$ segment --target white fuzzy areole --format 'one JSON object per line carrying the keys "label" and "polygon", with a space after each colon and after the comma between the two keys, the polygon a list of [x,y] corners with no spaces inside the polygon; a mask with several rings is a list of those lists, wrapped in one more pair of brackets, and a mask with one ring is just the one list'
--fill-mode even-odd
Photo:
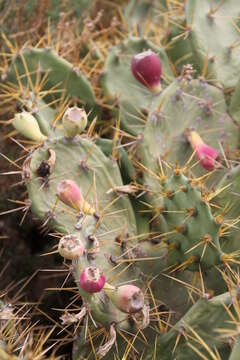
{"label": "white fuzzy areole", "polygon": [[143,52],[136,55],[135,54],[135,59],[140,60],[152,54],[153,53],[150,49],[148,50]]}

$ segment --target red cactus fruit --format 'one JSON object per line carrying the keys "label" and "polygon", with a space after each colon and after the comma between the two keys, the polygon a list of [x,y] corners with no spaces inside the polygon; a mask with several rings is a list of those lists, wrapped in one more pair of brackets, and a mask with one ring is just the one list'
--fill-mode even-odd
{"label": "red cactus fruit", "polygon": [[132,58],[131,64],[131,68],[132,72],[136,79],[148,88],[152,93],[156,94],[161,91],[161,85],[160,81],[162,72],[162,67],[161,62],[159,56],[149,49],[150,50],[134,55]]}

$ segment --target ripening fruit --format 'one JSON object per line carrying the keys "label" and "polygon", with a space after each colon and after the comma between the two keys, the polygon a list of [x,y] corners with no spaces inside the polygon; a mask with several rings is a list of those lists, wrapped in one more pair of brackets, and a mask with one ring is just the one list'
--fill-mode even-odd
{"label": "ripening fruit", "polygon": [[71,180],[63,180],[58,183],[57,188],[57,195],[60,200],[67,205],[86,215],[95,215],[96,213],[94,208],[86,201],[85,201],[81,191],[79,187],[75,181]]}
{"label": "ripening fruit", "polygon": [[63,180],[58,183],[57,190],[57,195],[61,201],[67,205],[76,209],[79,211],[81,210],[81,205],[83,204],[84,200],[83,196],[80,189],[74,180]]}
{"label": "ripening fruit", "polygon": [[75,107],[68,108],[64,114],[63,117],[63,122],[64,134],[65,136],[70,138],[82,133],[85,129],[87,125],[88,120],[87,115],[84,109],[73,106]]}
{"label": "ripening fruit", "polygon": [[211,147],[206,144],[203,144],[196,147],[196,157],[202,167],[210,171],[220,166],[218,164],[216,161],[219,157],[219,153],[215,148]]}
{"label": "ripening fruit", "polygon": [[150,50],[135,55],[132,57],[131,68],[132,72],[136,79],[148,88],[152,93],[156,94],[161,91],[161,83],[160,83],[162,71],[162,67],[161,62],[159,56],[149,49]]}
{"label": "ripening fruit", "polygon": [[22,112],[22,113],[15,114],[13,121],[13,125],[18,132],[23,135],[27,138],[36,142],[42,142],[46,140],[47,138],[46,136],[42,134],[37,121],[35,117],[30,113],[26,112]]}
{"label": "ripening fruit", "polygon": [[86,268],[82,271],[82,272],[80,276],[80,287],[85,291],[89,293],[95,293],[101,291],[105,284],[106,280],[105,276],[101,271],[100,269],[96,267],[91,266]]}
{"label": "ripening fruit", "polygon": [[106,294],[117,308],[126,313],[135,313],[139,311],[143,308],[144,304],[144,296],[142,291],[137,286],[129,284],[127,285],[123,285],[118,287],[114,287],[106,283],[104,290]]}
{"label": "ripening fruit", "polygon": [[188,139],[196,155],[196,159],[198,160],[200,165],[205,169],[209,171],[214,170],[214,169],[219,167],[220,165],[217,161],[219,158],[219,151],[214,148],[210,146],[205,143],[204,142],[200,136],[196,131],[190,131],[188,135]]}
{"label": "ripening fruit", "polygon": [[85,249],[81,241],[77,236],[73,235],[64,235],[60,240],[58,246],[58,251],[60,255],[66,259],[71,260],[75,260],[79,258],[83,255]]}

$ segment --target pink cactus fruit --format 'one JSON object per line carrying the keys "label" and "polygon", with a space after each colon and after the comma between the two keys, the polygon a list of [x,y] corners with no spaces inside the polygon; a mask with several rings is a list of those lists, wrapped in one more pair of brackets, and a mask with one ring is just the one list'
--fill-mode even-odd
{"label": "pink cactus fruit", "polygon": [[105,275],[102,273],[100,269],[96,267],[91,266],[86,268],[82,271],[82,272],[80,276],[80,287],[85,291],[89,293],[93,293],[100,292],[104,286],[106,281]]}
{"label": "pink cactus fruit", "polygon": [[204,142],[200,136],[196,131],[190,131],[188,135],[188,139],[194,151],[195,151],[196,157],[200,164],[203,168],[209,171],[214,170],[214,169],[219,167],[220,165],[217,161],[219,158],[219,154],[218,150],[210,146],[205,143]]}
{"label": "pink cactus fruit", "polygon": [[58,183],[57,190],[57,195],[62,202],[71,207],[80,211],[84,203],[84,199],[80,189],[74,180],[63,180]]}
{"label": "pink cactus fruit", "polygon": [[137,286],[129,284],[120,286],[118,287],[114,287],[108,284],[106,284],[104,288],[105,292],[110,299],[117,308],[126,313],[134,313],[138,312],[143,309],[144,303],[144,295],[142,291]]}

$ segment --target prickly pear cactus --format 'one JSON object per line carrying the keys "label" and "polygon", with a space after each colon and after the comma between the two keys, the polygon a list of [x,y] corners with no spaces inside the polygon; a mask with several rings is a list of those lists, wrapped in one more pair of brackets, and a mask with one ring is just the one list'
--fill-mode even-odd
{"label": "prickly pear cactus", "polygon": [[[125,351],[122,340],[117,334],[126,331],[131,333],[129,341],[134,338],[140,329],[154,342],[155,332],[149,325],[154,318],[149,311],[152,306],[165,306],[178,313],[172,318],[173,323],[183,315],[191,306],[186,289],[178,284],[191,284],[194,272],[205,271],[230,262],[232,257],[227,258],[220,246],[219,233],[221,226],[199,187],[195,185],[194,178],[188,178],[180,168],[168,172],[159,163],[162,173],[156,170],[147,169],[148,156],[143,152],[144,165],[145,205],[150,204],[153,219],[149,220],[147,233],[138,234],[135,217],[131,203],[126,196],[141,189],[141,185],[123,185],[117,161],[113,158],[108,158],[95,143],[95,139],[86,132],[72,137],[64,135],[49,137],[26,159],[23,169],[23,177],[27,187],[33,213],[42,220],[45,226],[55,229],[61,238],[59,245],[59,253],[68,261],[72,261],[72,273],[84,304],[79,314],[79,320],[90,315],[98,325],[109,330],[109,336],[104,344],[101,337],[95,343],[93,352],[100,358],[111,359],[113,343],[118,344],[120,354],[124,357]],[[88,340],[83,341],[81,334],[74,347],[73,358],[80,359],[90,352]],[[166,339],[171,353],[174,340],[169,343],[170,333],[159,337],[155,353],[162,353]],[[220,339],[209,344],[225,351],[224,343]],[[137,338],[135,344],[139,352],[144,350],[143,344]],[[62,318],[65,323],[71,320],[68,313]],[[198,332],[204,333],[204,326],[200,321]],[[164,324],[159,318],[159,326],[164,330]],[[208,300],[204,300],[202,306],[208,306]],[[150,346],[146,354],[153,354]],[[200,285],[198,280],[195,284],[197,290]],[[178,299],[173,298],[178,289]],[[189,356],[195,352],[190,347]],[[225,323],[224,316],[219,323]],[[202,297],[209,296],[204,291]],[[184,317],[180,322],[186,323]]]}
{"label": "prickly pear cactus", "polygon": [[[73,359],[178,359],[237,359],[239,348],[239,204],[239,92],[238,5],[236,1],[144,1],[124,3],[124,23],[132,31],[122,42],[114,41],[111,36],[119,31],[118,24],[110,36],[113,46],[101,48],[101,56],[96,57],[91,73],[97,72],[99,89],[94,88],[81,70],[76,68],[48,48],[24,48],[14,56],[3,80],[3,90],[13,89],[21,108],[10,121],[17,132],[17,141],[27,154],[21,171],[33,216],[42,222],[42,228],[54,232],[58,254],[75,282],[74,294],[79,301],[78,312],[70,312],[68,307],[60,319],[64,327],[74,326]],[[140,27],[136,26],[136,19],[143,19]],[[6,350],[0,342],[0,356]],[[161,34],[153,27],[161,24]],[[94,36],[101,36],[102,31],[98,29]],[[136,5],[136,13],[130,17]],[[93,120],[96,108],[98,116]],[[164,42],[169,37],[170,43]]]}
{"label": "prickly pear cactus", "polygon": [[[137,269],[131,259],[137,243],[136,222],[130,201],[124,195],[124,189],[117,163],[114,159],[108,159],[86,134],[72,138],[60,137],[52,139],[50,138],[26,160],[23,174],[31,201],[32,212],[43,221],[45,225],[58,231],[61,236],[65,234],[77,237],[83,245],[84,251],[82,255],[73,261],[73,273],[81,295],[85,300],[86,308],[96,321],[107,327],[114,323],[119,324],[119,329],[133,330],[134,326],[129,322],[127,314],[128,310],[123,311],[119,310],[104,292],[99,294],[89,293],[81,287],[80,282],[81,272],[90,267],[99,268],[106,278],[111,287],[129,283],[144,287],[140,274],[140,269]],[[81,189],[85,204],[81,210],[75,208],[74,203],[67,203],[63,195],[59,194],[59,186],[69,180]],[[104,353],[100,346],[99,352]],[[64,169],[61,167],[64,162]]]}

